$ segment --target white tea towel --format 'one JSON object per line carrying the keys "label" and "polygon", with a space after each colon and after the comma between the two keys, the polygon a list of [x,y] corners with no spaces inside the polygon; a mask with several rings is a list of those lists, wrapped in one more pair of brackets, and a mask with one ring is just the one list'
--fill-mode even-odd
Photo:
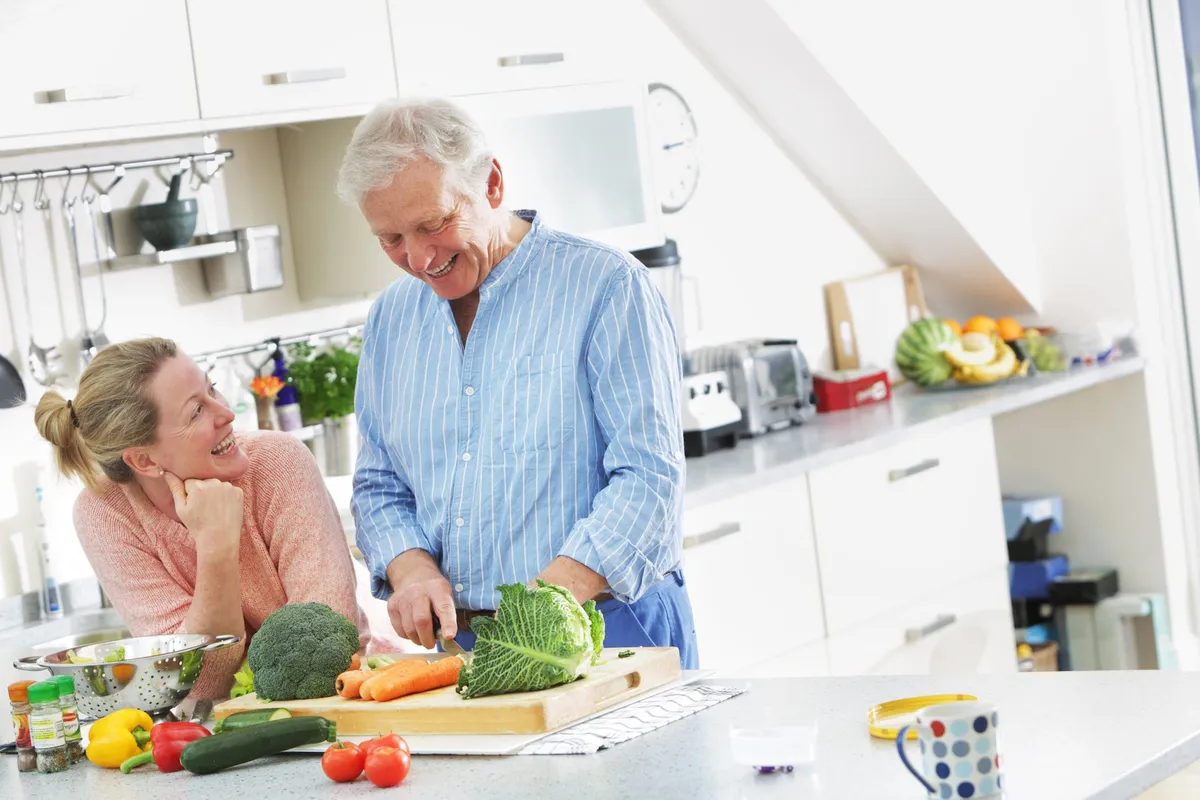
{"label": "white tea towel", "polygon": [[588,754],[612,747],[743,693],[745,688],[703,685],[685,685],[628,705],[601,716],[551,734],[528,745],[519,751],[519,755]]}

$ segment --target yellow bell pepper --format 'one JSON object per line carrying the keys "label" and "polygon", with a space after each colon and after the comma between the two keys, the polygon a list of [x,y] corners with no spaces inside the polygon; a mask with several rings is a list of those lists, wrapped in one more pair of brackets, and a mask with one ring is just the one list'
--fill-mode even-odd
{"label": "yellow bell pepper", "polygon": [[95,722],[89,731],[89,743],[86,753],[89,760],[98,766],[112,769],[119,768],[124,761],[148,748],[153,720],[146,712],[136,709],[121,709]]}

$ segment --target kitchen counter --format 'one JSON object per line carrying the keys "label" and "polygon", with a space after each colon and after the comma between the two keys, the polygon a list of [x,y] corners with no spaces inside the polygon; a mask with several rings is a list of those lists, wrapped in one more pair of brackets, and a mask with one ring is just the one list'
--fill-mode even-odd
{"label": "kitchen counter", "polygon": [[690,508],[731,497],[774,481],[790,478],[841,461],[890,447],[913,435],[935,432],[974,420],[1004,414],[1111,381],[1138,374],[1145,368],[1145,358],[1129,357],[1109,364],[1082,368],[1063,373],[1050,373],[990,386],[942,391],[923,390],[908,383],[895,388],[892,401],[845,411],[817,415],[811,422],[739,442],[735,448],[687,460],[685,504]]}
{"label": "kitchen counter", "polygon": [[[1024,800],[1068,800],[1132,798],[1200,757],[1200,676],[1186,672],[1136,672],[1046,673],[981,676],[881,676],[747,681],[747,693],[604,752],[589,756],[417,757],[402,790],[410,798],[487,797],[492,800],[580,797],[626,800],[633,797],[855,800],[925,798],[925,793],[898,761],[893,742],[871,739],[864,724],[867,707],[892,698],[963,691],[998,704],[1007,796]],[[296,798],[359,797],[371,789],[364,779],[349,785],[334,785],[323,776],[317,756],[292,755],[270,758],[211,776],[145,773],[126,776],[83,763],[60,775],[18,774],[12,757],[0,756],[0,797],[57,799],[65,797],[275,797],[283,793]],[[819,728],[817,763],[813,770],[763,776],[732,762],[729,746],[730,726],[815,722]]]}

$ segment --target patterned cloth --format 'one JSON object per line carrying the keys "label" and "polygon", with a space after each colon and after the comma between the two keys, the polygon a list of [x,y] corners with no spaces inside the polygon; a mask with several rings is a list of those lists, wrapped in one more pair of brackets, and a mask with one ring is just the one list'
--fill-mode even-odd
{"label": "patterned cloth", "polygon": [[518,755],[589,754],[609,748],[659,728],[743,693],[745,688],[703,685],[685,685],[631,704],[537,740],[519,751]]}
{"label": "patterned cloth", "polygon": [[464,346],[448,303],[422,282],[403,275],[372,306],[364,331],[355,410],[362,439],[354,480],[353,506],[359,546],[371,570],[374,595],[384,600],[390,593],[385,567],[398,555],[414,547],[429,551],[450,583],[459,609],[495,609],[498,584],[529,582],[557,556],[568,556],[606,577],[616,599],[635,601],[681,562],[681,518],[685,467],[680,416],[681,361],[669,311],[646,268],[625,252],[545,227],[534,212],[517,212],[533,225],[517,247],[491,270],[481,286],[478,311]]}

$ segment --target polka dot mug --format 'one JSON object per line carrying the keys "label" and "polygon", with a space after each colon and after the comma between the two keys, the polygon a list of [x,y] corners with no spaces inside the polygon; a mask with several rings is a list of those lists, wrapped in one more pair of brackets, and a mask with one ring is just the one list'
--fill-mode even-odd
{"label": "polka dot mug", "polygon": [[[995,705],[985,702],[952,702],[925,707],[916,713],[916,723],[901,728],[896,739],[899,755],[905,766],[927,789],[929,798],[948,800],[952,798],[997,798],[1003,793],[1002,757],[999,751],[998,728],[1000,720]],[[910,762],[905,749],[905,738],[910,728],[917,730],[923,770],[919,771]]]}

